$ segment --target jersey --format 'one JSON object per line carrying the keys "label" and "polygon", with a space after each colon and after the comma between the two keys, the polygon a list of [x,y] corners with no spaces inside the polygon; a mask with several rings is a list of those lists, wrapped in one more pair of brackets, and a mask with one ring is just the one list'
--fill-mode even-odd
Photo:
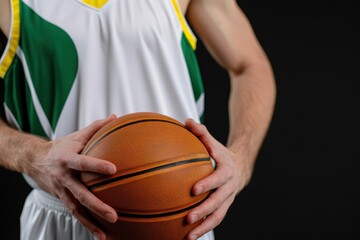
{"label": "jersey", "polygon": [[[34,134],[53,140],[83,128],[95,120],[104,118],[113,113],[119,116],[135,112],[148,111],[161,113],[182,121],[190,117],[202,122],[204,111],[204,90],[195,53],[196,45],[196,37],[187,23],[176,0],[50,0],[11,0],[11,28],[5,49],[0,59],[0,79],[4,85],[4,110],[8,122],[20,130]],[[38,188],[31,178],[24,176],[31,186]],[[27,215],[34,215],[30,210]]]}
{"label": "jersey", "polygon": [[113,0],[101,1],[79,0],[12,0],[12,21],[8,44],[0,61],[0,76],[4,81],[4,105],[7,121],[21,130],[42,136],[52,140],[83,128],[93,121],[114,113],[119,116],[133,112],[150,111],[161,113],[182,121],[189,117],[199,120],[203,115],[204,105],[204,94],[200,73],[194,52],[196,45],[196,39],[183,16],[176,0],[139,0],[119,1]]}

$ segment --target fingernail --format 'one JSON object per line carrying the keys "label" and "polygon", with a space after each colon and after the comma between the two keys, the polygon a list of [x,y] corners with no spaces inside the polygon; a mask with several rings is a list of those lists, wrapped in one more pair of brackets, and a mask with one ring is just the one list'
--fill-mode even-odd
{"label": "fingernail", "polygon": [[203,187],[201,186],[197,186],[194,190],[194,194],[197,195],[201,194],[202,192],[203,194]]}
{"label": "fingernail", "polygon": [[198,235],[196,234],[194,234],[189,237],[194,240],[198,239]]}
{"label": "fingernail", "polygon": [[108,174],[112,174],[111,175],[116,173],[116,168],[112,165],[107,165],[106,167],[106,171]]}
{"label": "fingernail", "polygon": [[110,114],[107,118],[107,120],[109,120],[113,118],[114,118],[118,117],[114,114]]}
{"label": "fingernail", "polygon": [[112,223],[116,222],[117,218],[117,216],[112,213],[107,213],[106,212],[105,217],[108,221]]}

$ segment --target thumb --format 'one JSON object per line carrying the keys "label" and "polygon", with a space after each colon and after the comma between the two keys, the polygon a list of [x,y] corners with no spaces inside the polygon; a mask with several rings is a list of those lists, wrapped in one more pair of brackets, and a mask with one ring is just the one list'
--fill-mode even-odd
{"label": "thumb", "polygon": [[210,134],[205,125],[197,123],[193,119],[189,118],[190,119],[186,119],[185,124],[186,127],[202,142],[210,154],[211,156],[212,154],[214,149],[221,147],[222,147],[222,144],[220,143]]}

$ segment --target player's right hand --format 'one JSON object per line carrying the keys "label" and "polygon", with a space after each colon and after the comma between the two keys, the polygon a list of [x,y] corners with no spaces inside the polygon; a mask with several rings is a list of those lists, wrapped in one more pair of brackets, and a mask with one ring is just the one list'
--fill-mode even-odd
{"label": "player's right hand", "polygon": [[102,127],[117,117],[111,114],[107,119],[95,121],[87,127],[81,130],[53,141],[44,142],[40,148],[36,150],[36,156],[24,164],[23,168],[25,173],[32,177],[39,186],[44,190],[61,199],[71,212],[78,220],[82,224],[98,238],[102,240],[106,238],[105,234],[97,224],[91,220],[88,210],[98,215],[102,218],[112,223],[117,220],[117,214],[115,210],[100,200],[94,195],[83,185],[79,179],[79,172],[86,171],[110,175],[116,173],[116,166],[107,161],[82,155],[81,151],[92,136]]}

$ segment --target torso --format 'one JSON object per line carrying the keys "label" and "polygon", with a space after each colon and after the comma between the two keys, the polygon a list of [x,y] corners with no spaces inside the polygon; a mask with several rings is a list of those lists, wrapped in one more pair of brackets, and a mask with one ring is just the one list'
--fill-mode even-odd
{"label": "torso", "polygon": [[[199,119],[203,114],[203,90],[194,52],[196,39],[181,15],[180,8],[186,8],[189,1],[163,0],[133,0],[123,1],[111,0],[100,8],[96,9],[77,0],[21,0],[20,23],[22,27],[12,26],[12,32],[9,36],[8,47],[0,59],[0,77],[4,78],[6,85],[5,100],[6,114],[8,121],[22,130],[54,139],[85,127],[93,121],[114,113],[120,116],[131,112],[146,111],[158,112],[183,121],[188,117]],[[10,50],[16,48],[16,55],[12,56]],[[19,44],[13,39],[20,35]]]}

